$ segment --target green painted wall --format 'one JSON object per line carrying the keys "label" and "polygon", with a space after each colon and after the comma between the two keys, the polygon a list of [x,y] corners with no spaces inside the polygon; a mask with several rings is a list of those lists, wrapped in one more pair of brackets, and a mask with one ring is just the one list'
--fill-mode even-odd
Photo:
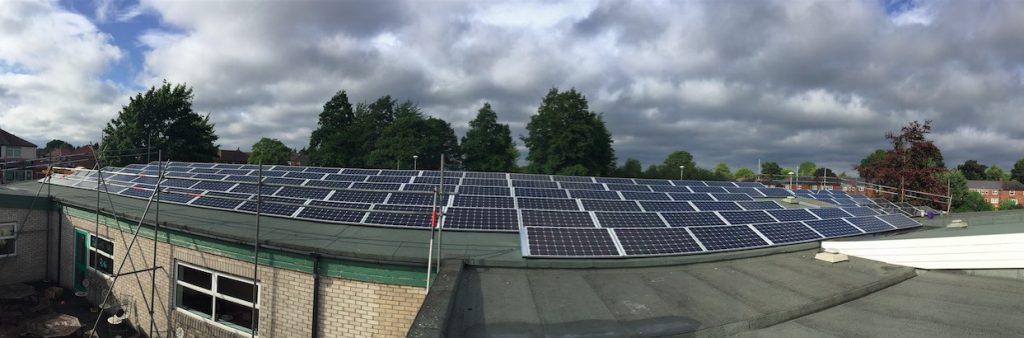
{"label": "green painted wall", "polygon": [[[369,282],[413,286],[425,286],[426,273],[422,268],[407,266],[382,264],[327,258],[321,258],[320,271],[322,275]],[[227,242],[198,235],[189,234],[171,229],[161,228],[159,240],[176,246],[214,254],[247,262],[253,262],[252,246]],[[260,264],[308,273],[313,273],[313,260],[312,256],[277,250],[261,248],[259,255]],[[101,214],[98,219],[100,224],[126,232],[133,233],[138,223]],[[96,221],[96,213],[90,210],[69,206],[63,206],[65,215],[91,222]],[[139,236],[151,239],[155,236],[152,226],[143,225]]]}

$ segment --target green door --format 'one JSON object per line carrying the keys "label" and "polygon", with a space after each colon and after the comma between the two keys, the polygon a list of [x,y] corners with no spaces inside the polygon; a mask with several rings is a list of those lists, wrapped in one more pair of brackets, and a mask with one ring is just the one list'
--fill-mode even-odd
{"label": "green door", "polygon": [[88,265],[88,233],[84,231],[76,229],[75,238],[74,276],[74,288],[79,291],[85,291],[85,287],[81,282],[85,279]]}

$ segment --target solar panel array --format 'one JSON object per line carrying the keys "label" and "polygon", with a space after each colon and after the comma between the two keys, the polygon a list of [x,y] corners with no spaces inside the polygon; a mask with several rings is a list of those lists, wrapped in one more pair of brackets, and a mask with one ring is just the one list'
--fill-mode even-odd
{"label": "solar panel array", "polygon": [[[263,166],[262,214],[323,222],[426,229],[431,225],[432,205],[440,205],[441,227],[451,230],[521,232],[525,257],[587,257],[660,255],[731,250],[792,243],[905,228],[920,225],[908,218],[896,218],[880,209],[851,204],[842,208],[786,209],[775,201],[756,198],[790,196],[794,192],[750,182],[713,182],[469,172],[444,172],[445,191],[452,193],[436,198],[431,192],[441,181],[441,172],[429,171]],[[165,178],[161,182],[161,201],[200,207],[254,213],[259,167],[252,165],[165,162]],[[135,198],[150,198],[157,184],[157,164],[103,169],[104,191]],[[86,189],[97,189],[97,171],[80,171],[70,176],[55,178],[53,183]],[[872,201],[866,197],[845,195],[851,200]],[[574,247],[593,244],[595,248]]]}

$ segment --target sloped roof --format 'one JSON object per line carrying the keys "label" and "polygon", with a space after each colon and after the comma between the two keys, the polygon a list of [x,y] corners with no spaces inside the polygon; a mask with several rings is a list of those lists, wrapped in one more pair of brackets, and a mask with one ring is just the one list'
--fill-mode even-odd
{"label": "sloped roof", "polygon": [[218,150],[218,156],[222,162],[238,162],[243,163],[248,161],[249,154],[245,152],[238,150],[222,150]]}
{"label": "sloped roof", "polygon": [[31,147],[36,148],[36,145],[12,134],[0,128],[0,145],[6,146],[27,147]]}
{"label": "sloped roof", "polygon": [[1019,191],[1024,190],[1024,184],[1013,180],[1005,181],[972,180],[968,180],[967,185],[969,189],[996,190],[1012,190]]}

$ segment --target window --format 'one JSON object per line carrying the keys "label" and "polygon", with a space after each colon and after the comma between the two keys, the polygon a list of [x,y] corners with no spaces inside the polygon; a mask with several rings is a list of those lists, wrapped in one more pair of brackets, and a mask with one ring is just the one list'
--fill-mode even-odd
{"label": "window", "polygon": [[[254,290],[258,290],[259,285],[248,279],[233,276],[179,262],[176,266],[175,297],[175,303],[176,307],[186,312],[226,327],[246,333],[251,333],[254,325],[258,323],[258,314],[259,304],[258,297],[254,300]],[[253,308],[257,309],[256,320],[253,320]]]}
{"label": "window", "polygon": [[113,262],[114,246],[112,241],[102,238],[94,234],[90,234],[89,247],[90,252],[89,267],[106,275],[113,275]]}
{"label": "window", "polygon": [[990,203],[995,205],[999,204],[999,199],[997,198],[991,198],[990,201]]}
{"label": "window", "polygon": [[11,256],[16,254],[16,223],[4,223],[0,225],[0,257]]}
{"label": "window", "polygon": [[1015,195],[1015,191],[1014,190],[1010,190],[1009,193],[1010,196],[1014,196]]}
{"label": "window", "polygon": [[12,147],[8,146],[7,148],[6,146],[6,157],[11,158],[20,158],[21,156],[21,148],[19,147]]}

